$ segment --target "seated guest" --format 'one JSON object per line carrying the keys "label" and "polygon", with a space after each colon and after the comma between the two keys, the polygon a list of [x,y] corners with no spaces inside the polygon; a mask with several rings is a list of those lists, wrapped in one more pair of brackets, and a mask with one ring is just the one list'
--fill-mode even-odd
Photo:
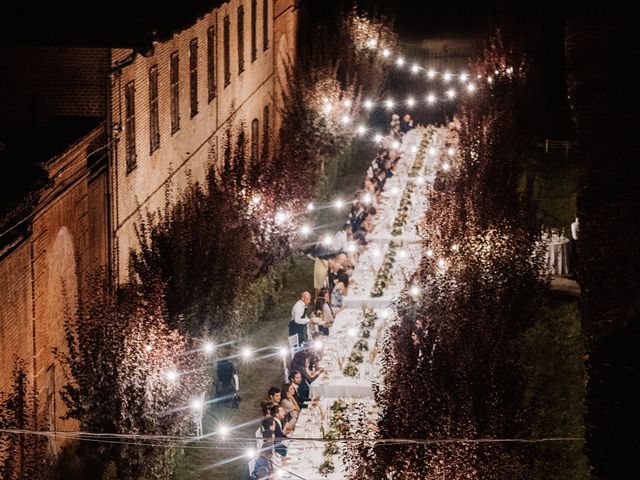
{"label": "seated guest", "polygon": [[279,404],[281,397],[281,392],[279,388],[275,387],[271,387],[268,392],[268,399],[261,401],[261,406],[263,413],[263,415],[267,415],[266,410],[275,404]]}
{"label": "seated guest", "polygon": [[289,380],[291,384],[293,384],[295,391],[294,397],[296,401],[301,408],[305,408],[308,406],[304,404],[310,401],[309,392],[309,386],[303,379],[301,373],[293,369],[290,373]]}
{"label": "seated guest", "polygon": [[375,192],[378,196],[384,189],[384,187],[386,180],[386,174],[384,170],[380,169],[378,169],[375,173],[374,179],[373,179],[375,187]]}
{"label": "seated guest", "polygon": [[391,160],[387,159],[384,163],[382,167],[382,171],[383,169],[385,173],[385,178],[391,178],[393,177],[392,164]]}
{"label": "seated guest", "polygon": [[377,213],[377,212],[376,208],[372,206],[368,209],[361,225],[361,230],[367,233],[370,233],[373,229],[374,227],[372,222],[373,218]]}
{"label": "seated guest", "polygon": [[271,440],[264,440],[259,456],[255,463],[253,470],[251,473],[251,480],[268,480],[273,478],[274,471],[272,462],[273,448],[273,444]]}
{"label": "seated guest", "polygon": [[310,385],[320,374],[324,372],[323,368],[317,371],[312,370],[310,364],[311,363],[310,352],[306,350],[303,350],[296,353],[292,359],[291,368],[299,373],[302,377],[303,381]]}
{"label": "seated guest", "polygon": [[345,270],[338,273],[338,281],[335,286],[332,292],[331,297],[331,306],[336,313],[343,308],[343,297],[347,294],[349,282],[349,278]]}
{"label": "seated guest", "polygon": [[300,411],[300,406],[297,402],[295,398],[296,389],[293,384],[289,383],[283,386],[282,391],[283,392],[282,399],[280,405],[284,410],[285,414],[285,418],[284,420],[294,428],[298,418]]}
{"label": "seated guest", "polygon": [[350,212],[349,217],[349,221],[352,228],[352,233],[358,230],[364,218],[366,212],[366,208],[360,201],[356,201]]}
{"label": "seated guest", "polygon": [[406,113],[400,122],[400,129],[403,134],[404,134],[408,132],[412,129],[414,128],[413,120],[410,114]]}
{"label": "seated guest", "polygon": [[285,427],[283,424],[284,412],[283,408],[278,405],[274,405],[271,410],[271,416],[274,420],[273,443],[274,450],[279,456],[283,457],[287,457],[287,448],[283,441],[283,440],[288,438],[285,431]]}
{"label": "seated guest", "polygon": [[329,335],[329,329],[333,324],[334,319],[333,312],[331,308],[330,301],[329,290],[325,288],[321,290],[315,304],[316,314],[322,318],[322,322],[319,326],[319,331],[324,335]]}

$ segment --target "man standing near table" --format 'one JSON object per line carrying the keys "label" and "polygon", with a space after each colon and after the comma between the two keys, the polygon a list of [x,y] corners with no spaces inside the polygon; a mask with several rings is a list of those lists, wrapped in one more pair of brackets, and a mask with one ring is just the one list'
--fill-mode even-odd
{"label": "man standing near table", "polygon": [[577,216],[574,221],[571,225],[571,276],[574,277],[576,276],[576,270],[578,259],[578,254],[577,243],[579,236],[579,221]]}
{"label": "man standing near table", "polygon": [[289,337],[298,333],[298,340],[300,345],[307,340],[307,326],[311,321],[307,313],[306,308],[311,301],[311,297],[310,293],[305,291],[301,295],[300,299],[294,305],[292,309],[291,320],[289,323]]}

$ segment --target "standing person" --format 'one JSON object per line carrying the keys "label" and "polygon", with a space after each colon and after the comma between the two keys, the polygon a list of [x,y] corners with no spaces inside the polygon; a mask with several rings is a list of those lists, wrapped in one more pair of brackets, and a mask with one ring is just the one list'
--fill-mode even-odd
{"label": "standing person", "polygon": [[331,294],[331,306],[336,313],[343,309],[343,298],[347,293],[349,283],[349,279],[348,275],[344,269],[338,273],[338,281],[335,286]]}
{"label": "standing person", "polygon": [[349,240],[349,238],[352,233],[352,226],[350,222],[348,222],[343,225],[342,229],[334,234],[331,245],[332,249],[337,252],[346,250]]}
{"label": "standing person", "polygon": [[570,242],[571,250],[570,254],[571,256],[571,275],[574,279],[576,276],[576,271],[578,260],[578,252],[579,226],[579,220],[577,216],[574,221],[571,225],[571,244]]}
{"label": "standing person", "polygon": [[289,325],[289,337],[298,333],[298,340],[300,344],[307,340],[307,326],[311,320],[307,314],[306,308],[312,299],[310,293],[305,291],[301,295],[300,299],[294,305],[292,309],[291,318]]}
{"label": "standing person", "polygon": [[330,304],[330,296],[327,288],[321,290],[315,304],[316,314],[322,318],[322,322],[319,326],[319,332],[326,336],[329,335],[329,329],[333,324],[334,318],[333,311]]}

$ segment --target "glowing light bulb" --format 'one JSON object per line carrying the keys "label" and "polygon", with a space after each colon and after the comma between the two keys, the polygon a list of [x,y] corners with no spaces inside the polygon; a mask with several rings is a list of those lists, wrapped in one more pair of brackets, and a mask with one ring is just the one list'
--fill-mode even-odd
{"label": "glowing light bulb", "polygon": [[435,148],[434,147],[430,147],[428,151],[429,155],[434,156],[435,156],[437,152]]}
{"label": "glowing light bulb", "polygon": [[450,81],[452,76],[450,72],[446,71],[443,75],[443,79],[445,82],[449,82]]}
{"label": "glowing light bulb", "polygon": [[402,67],[405,63],[405,59],[401,56],[397,58],[396,63],[397,66]]}
{"label": "glowing light bulb", "polygon": [[461,74],[460,72],[459,78],[462,83],[465,83],[468,79],[468,74],[464,72],[462,72]]}
{"label": "glowing light bulb", "polygon": [[395,141],[391,144],[392,149],[396,150],[400,148],[401,144],[399,143],[401,142]]}
{"label": "glowing light bulb", "polygon": [[370,110],[372,109],[374,105],[372,100],[365,100],[364,105],[365,109]]}
{"label": "glowing light bulb", "polygon": [[363,125],[359,125],[356,130],[359,135],[363,135],[366,131],[366,127]]}
{"label": "glowing light bulb", "polygon": [[339,199],[334,202],[334,204],[335,208],[339,210],[343,208],[344,204],[344,202],[340,199]]}
{"label": "glowing light bulb", "polygon": [[377,40],[373,38],[370,38],[367,42],[367,46],[371,49],[372,49],[376,48],[377,44]]}
{"label": "glowing light bulb", "polygon": [[467,90],[470,94],[471,93],[475,92],[476,88],[476,85],[473,83],[469,83],[467,86]]}
{"label": "glowing light bulb", "polygon": [[431,69],[430,68],[427,74],[428,78],[431,79],[435,78],[436,74],[435,70]]}
{"label": "glowing light bulb", "polygon": [[455,155],[455,151],[454,148],[450,147],[449,149],[448,147],[447,154],[451,157]]}
{"label": "glowing light bulb", "polygon": [[175,370],[171,370],[167,372],[166,376],[169,381],[173,382],[178,378],[178,374]]}
{"label": "glowing light bulb", "polygon": [[407,100],[407,103],[408,107],[413,107],[415,104],[415,99],[413,97],[409,97]]}
{"label": "glowing light bulb", "polygon": [[218,429],[218,433],[223,437],[228,435],[230,430],[229,431],[229,427],[225,425],[221,425]]}
{"label": "glowing light bulb", "polygon": [[383,49],[382,54],[384,58],[388,58],[391,54],[391,52],[388,48],[384,48],[386,49]]}
{"label": "glowing light bulb", "polygon": [[390,191],[391,195],[394,195],[392,196],[398,195],[399,191],[400,190],[396,187],[392,187]]}
{"label": "glowing light bulb", "polygon": [[374,257],[375,258],[379,258],[381,256],[381,252],[379,248],[378,249],[377,247],[372,249],[372,254]]}
{"label": "glowing light bulb", "polygon": [[249,459],[253,459],[256,457],[257,453],[255,449],[249,449],[245,452],[245,456]]}
{"label": "glowing light bulb", "polygon": [[344,101],[344,104],[346,108],[350,108],[352,105],[352,101],[349,99],[348,99]]}
{"label": "glowing light bulb", "polygon": [[289,353],[288,349],[285,347],[280,347],[280,354],[282,357],[286,357]]}
{"label": "glowing light bulb", "polygon": [[452,99],[455,97],[456,93],[454,89],[449,89],[446,93],[449,98]]}
{"label": "glowing light bulb", "polygon": [[444,269],[446,267],[446,263],[444,259],[439,259],[437,263],[437,264],[440,269]]}
{"label": "glowing light bulb", "polygon": [[204,406],[202,401],[199,399],[195,399],[191,401],[191,407],[194,411],[198,411],[202,410],[203,406]]}
{"label": "glowing light bulb", "polygon": [[144,348],[146,352],[151,352],[153,348],[150,344],[146,344]]}
{"label": "glowing light bulb", "polygon": [[407,256],[407,252],[404,250],[399,250],[398,253],[398,257],[402,259],[406,258]]}
{"label": "glowing light bulb", "polygon": [[348,335],[351,337],[356,337],[358,333],[357,329],[354,327],[350,327],[348,331]]}
{"label": "glowing light bulb", "polygon": [[456,252],[460,251],[459,250],[459,245],[457,244],[453,244],[451,247],[451,251]]}
{"label": "glowing light bulb", "polygon": [[305,225],[302,226],[300,230],[302,235],[304,236],[308,236],[311,232],[312,230],[310,226],[305,224]]}
{"label": "glowing light bulb", "polygon": [[444,163],[442,169],[446,172],[450,170],[450,167],[449,163]]}
{"label": "glowing light bulb", "polygon": [[377,133],[374,137],[374,141],[377,143],[379,143],[381,142],[383,138],[382,135],[378,134]]}
{"label": "glowing light bulb", "polygon": [[424,183],[424,178],[420,176],[416,178],[416,183],[419,185],[423,185]]}
{"label": "glowing light bulb", "polygon": [[493,81],[493,78],[490,76],[487,77],[487,81],[490,85]]}
{"label": "glowing light bulb", "polygon": [[357,249],[356,245],[352,243],[351,243],[347,245],[346,250],[348,253],[352,253],[356,251]]}
{"label": "glowing light bulb", "polygon": [[426,99],[429,104],[433,104],[435,102],[436,98],[434,94],[432,93],[431,93],[427,95]]}
{"label": "glowing light bulb", "polygon": [[327,114],[328,114],[333,110],[333,106],[331,104],[327,104],[323,107],[323,111]]}
{"label": "glowing light bulb", "polygon": [[314,343],[314,349],[317,351],[321,350],[323,347],[323,342],[319,340],[316,340]]}
{"label": "glowing light bulb", "polygon": [[372,202],[372,198],[370,194],[368,193],[363,196],[362,201],[363,203],[368,205],[369,204]]}
{"label": "glowing light bulb", "polygon": [[387,99],[385,102],[385,106],[389,109],[393,108],[394,104],[393,100],[391,99]]}
{"label": "glowing light bulb", "polygon": [[417,153],[418,149],[418,147],[414,146],[411,147],[411,152],[413,153]]}
{"label": "glowing light bulb", "polygon": [[497,75],[499,74],[499,70],[497,68],[495,71],[494,69],[494,74]]}
{"label": "glowing light bulb", "polygon": [[313,211],[315,208],[314,204],[313,203],[309,203],[306,208],[308,212],[309,211]]}
{"label": "glowing light bulb", "polygon": [[331,246],[332,242],[332,236],[330,235],[325,235],[325,237],[323,239],[323,244],[326,246]]}
{"label": "glowing light bulb", "polygon": [[278,211],[275,216],[275,220],[277,224],[282,224],[287,221],[287,220],[289,217],[288,213],[284,211]]}
{"label": "glowing light bulb", "polygon": [[261,197],[258,195],[254,195],[251,200],[251,203],[255,205],[259,205],[261,202]]}
{"label": "glowing light bulb", "polygon": [[341,121],[344,125],[348,125],[351,121],[351,119],[348,115],[344,115],[341,119]]}
{"label": "glowing light bulb", "polygon": [[246,347],[244,347],[241,352],[241,355],[244,360],[248,360],[253,354],[252,350],[250,348]]}
{"label": "glowing light bulb", "polygon": [[414,74],[417,74],[419,72],[420,68],[418,64],[413,64],[411,68],[411,72]]}
{"label": "glowing light bulb", "polygon": [[431,258],[432,256],[433,258],[434,253],[432,249],[428,249],[426,252],[427,257]]}
{"label": "glowing light bulb", "polygon": [[389,311],[385,309],[386,310],[381,311],[380,314],[380,318],[385,319],[387,319],[390,315]]}
{"label": "glowing light bulb", "polygon": [[415,298],[419,296],[421,292],[420,288],[417,286],[415,285],[411,287],[409,291],[410,295]]}
{"label": "glowing light bulb", "polygon": [[206,342],[204,345],[204,352],[208,354],[212,353],[215,349],[215,345],[211,342]]}

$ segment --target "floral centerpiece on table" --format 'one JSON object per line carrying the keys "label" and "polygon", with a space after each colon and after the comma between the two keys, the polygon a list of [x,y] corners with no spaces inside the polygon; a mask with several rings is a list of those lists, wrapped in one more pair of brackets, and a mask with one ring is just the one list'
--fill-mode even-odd
{"label": "floral centerpiece on table", "polygon": [[388,285],[392,277],[391,271],[396,260],[395,259],[396,252],[395,251],[396,246],[392,241],[389,245],[389,249],[384,258],[381,266],[376,276],[371,293],[371,297],[379,297],[383,295],[384,290]]}
{"label": "floral centerpiece on table", "polygon": [[364,308],[363,313],[364,319],[361,324],[363,328],[373,328],[378,318],[378,316],[373,309],[368,308]]}
{"label": "floral centerpiece on table", "polygon": [[318,471],[321,475],[326,476],[331,473],[335,472],[335,466],[333,462],[330,457],[325,457],[324,462],[318,467]]}
{"label": "floral centerpiece on table", "polygon": [[363,361],[363,354],[359,351],[354,349],[349,357],[349,362],[356,363],[354,364],[362,363]]}
{"label": "floral centerpiece on table", "polygon": [[337,455],[340,451],[339,447],[338,446],[335,442],[331,441],[326,444],[324,453],[325,457],[330,456]]}
{"label": "floral centerpiece on table", "polygon": [[348,362],[343,371],[344,376],[355,377],[358,375],[358,368],[356,364],[352,362]]}
{"label": "floral centerpiece on table", "polygon": [[402,234],[403,227],[407,222],[409,216],[409,212],[411,205],[411,196],[414,190],[415,186],[414,182],[409,182],[405,189],[399,205],[396,217],[393,224],[391,233],[395,236]]}
{"label": "floral centerpiece on table", "polygon": [[354,349],[361,351],[367,351],[369,350],[368,341],[364,338],[360,340],[354,345]]}

